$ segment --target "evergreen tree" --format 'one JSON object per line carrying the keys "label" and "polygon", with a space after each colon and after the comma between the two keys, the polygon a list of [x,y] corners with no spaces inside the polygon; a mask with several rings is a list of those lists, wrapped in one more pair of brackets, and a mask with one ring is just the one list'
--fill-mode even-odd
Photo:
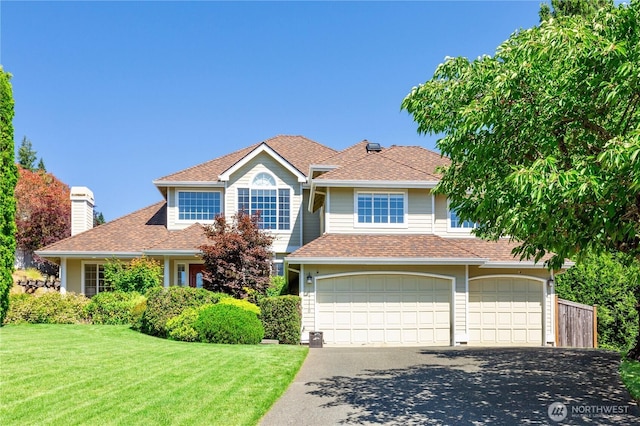
{"label": "evergreen tree", "polygon": [[38,171],[41,172],[45,172],[45,174],[47,170],[46,169],[44,162],[42,158],[40,158],[37,168]]}
{"label": "evergreen tree", "polygon": [[37,156],[37,152],[33,149],[31,141],[24,136],[18,151],[18,164],[23,168],[31,171],[35,171],[35,163]]}
{"label": "evergreen tree", "polygon": [[0,65],[0,324],[1,326],[9,308],[9,291],[13,284],[12,274],[14,266],[16,243],[15,236],[16,228],[15,221],[16,203],[14,193],[17,180],[17,168],[15,164],[14,130],[12,122],[14,115],[14,101],[10,81],[11,75],[3,70]]}

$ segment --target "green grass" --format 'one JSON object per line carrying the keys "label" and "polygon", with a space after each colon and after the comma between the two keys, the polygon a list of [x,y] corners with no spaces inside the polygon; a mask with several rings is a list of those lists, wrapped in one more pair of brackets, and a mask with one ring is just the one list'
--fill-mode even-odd
{"label": "green grass", "polygon": [[620,366],[620,374],[623,382],[627,389],[631,395],[635,400],[640,400],[640,362],[631,360],[623,360]]}
{"label": "green grass", "polygon": [[146,424],[175,424],[240,425],[257,423],[293,379],[308,351],[306,347],[281,345],[220,345],[178,342],[160,339],[138,333],[125,326],[54,325],[8,325],[0,328],[0,425],[46,424],[57,425],[84,424]]}

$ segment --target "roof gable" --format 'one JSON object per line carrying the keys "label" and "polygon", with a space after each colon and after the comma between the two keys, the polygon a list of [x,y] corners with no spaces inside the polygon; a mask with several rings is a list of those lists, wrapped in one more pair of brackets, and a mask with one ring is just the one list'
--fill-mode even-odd
{"label": "roof gable", "polygon": [[257,147],[234,164],[218,176],[219,181],[229,181],[232,174],[236,172],[253,159],[262,153],[265,153],[273,158],[287,170],[297,177],[298,182],[302,183],[306,182],[306,175],[295,167],[288,161],[270,147],[264,142]]}
{"label": "roof gable", "polygon": [[206,182],[217,182],[219,177],[239,163],[248,155],[256,155],[256,149],[263,145],[270,149],[270,154],[278,157],[299,173],[305,176],[309,166],[329,156],[334,155],[337,151],[303,136],[279,135],[265,141],[183,170],[154,180],[154,184],[158,186],[167,186],[177,183]]}

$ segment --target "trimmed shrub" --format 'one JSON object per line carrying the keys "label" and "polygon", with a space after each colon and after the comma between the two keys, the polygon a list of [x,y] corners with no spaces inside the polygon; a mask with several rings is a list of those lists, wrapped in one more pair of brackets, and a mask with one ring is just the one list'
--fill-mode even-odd
{"label": "trimmed shrub", "polygon": [[213,305],[208,304],[195,308],[187,308],[179,315],[168,320],[166,325],[168,337],[174,340],[193,342],[199,341],[198,331],[194,327],[201,311]]}
{"label": "trimmed shrub", "polygon": [[108,261],[104,266],[104,274],[105,282],[112,286],[114,290],[119,290],[127,292],[138,292],[143,293],[149,289],[161,286],[163,277],[162,267],[158,261],[144,257],[132,259],[129,263],[125,263],[117,259]]}
{"label": "trimmed shrub", "polygon": [[284,276],[279,276],[273,275],[275,276],[271,276],[270,284],[266,291],[266,297],[274,297],[284,295],[287,289],[286,284],[286,280]]}
{"label": "trimmed shrub", "polygon": [[258,317],[253,313],[239,307],[227,304],[217,304],[201,309],[199,313],[198,317],[194,325],[195,330],[198,332],[199,340],[209,343],[232,344],[256,344],[260,342],[264,335],[264,329]]}
{"label": "trimmed shrub", "polygon": [[257,315],[260,315],[261,311],[257,305],[246,300],[231,298],[233,297],[224,297],[219,300],[218,304],[224,304],[236,306],[240,308],[244,309]]}
{"label": "trimmed shrub", "polygon": [[159,288],[153,288],[148,291],[146,295],[147,298],[146,307],[142,316],[139,329],[143,332],[155,336],[164,337],[168,337],[166,326],[168,320],[181,314],[185,309],[198,307],[207,304],[213,304],[218,302],[221,298],[229,296],[221,293],[215,293],[207,290],[188,287],[170,287],[169,289]]}
{"label": "trimmed shrub", "polygon": [[298,296],[277,296],[262,299],[260,303],[261,313],[261,319],[265,332],[265,338],[270,339],[277,339],[280,343],[287,344],[299,344],[301,337],[301,298]]}
{"label": "trimmed shrub", "polygon": [[107,324],[111,325],[122,324],[133,324],[134,320],[134,314],[133,309],[142,302],[145,297],[136,292],[112,291],[114,292],[102,292],[92,297],[90,302],[87,307],[87,312],[91,320],[95,324]]}
{"label": "trimmed shrub", "polygon": [[87,305],[91,302],[85,296],[73,293],[68,293],[63,295],[57,292],[48,292],[36,295],[24,294],[12,294],[10,297],[10,308],[4,323],[34,323],[57,324],[67,324],[88,323],[89,319],[86,314]]}
{"label": "trimmed shrub", "polygon": [[143,296],[136,305],[132,308],[131,313],[131,324],[133,330],[142,331],[142,318],[147,306],[147,300],[145,296]]}

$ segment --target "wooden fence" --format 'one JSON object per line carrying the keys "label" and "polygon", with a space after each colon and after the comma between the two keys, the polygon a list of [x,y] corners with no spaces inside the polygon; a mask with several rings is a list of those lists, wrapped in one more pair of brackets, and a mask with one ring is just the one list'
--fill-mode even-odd
{"label": "wooden fence", "polygon": [[591,306],[560,299],[556,297],[556,346],[563,347],[572,347],[597,348],[597,306]]}

